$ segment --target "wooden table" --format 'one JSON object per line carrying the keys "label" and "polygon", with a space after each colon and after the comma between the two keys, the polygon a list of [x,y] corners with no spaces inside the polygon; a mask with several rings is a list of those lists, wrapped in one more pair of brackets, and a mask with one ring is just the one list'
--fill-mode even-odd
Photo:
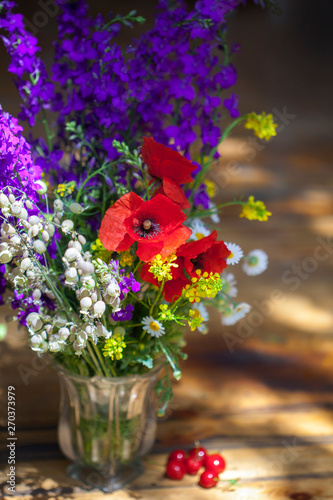
{"label": "wooden table", "polygon": [[[322,146],[310,149],[297,156],[297,140],[292,143],[293,154],[280,153],[283,136],[276,145],[270,144],[268,157],[260,156],[266,167],[248,166],[229,180],[227,199],[244,191],[245,195],[255,192],[257,199],[264,199],[275,214],[269,223],[249,223],[226,212],[221,224],[220,238],[239,243],[246,251],[256,248],[264,248],[270,256],[270,270],[258,277],[245,279],[239,271],[240,299],[250,302],[255,310],[261,312],[262,319],[247,338],[239,338],[237,327],[222,328],[217,314],[213,312],[209,335],[203,336],[196,332],[188,334],[189,360],[185,362],[183,379],[175,385],[175,398],[165,419],[159,423],[156,445],[146,459],[146,472],[127,488],[111,495],[83,489],[66,475],[67,462],[62,456],[57,446],[56,428],[59,397],[58,384],[54,373],[38,363],[29,350],[24,347],[24,334],[17,333],[13,325],[5,343],[0,343],[0,357],[3,368],[1,402],[4,398],[7,385],[15,385],[17,393],[17,485],[15,499],[135,499],[174,500],[178,499],[275,500],[306,500],[333,499],[333,337],[332,254],[323,260],[297,284],[289,279],[296,272],[294,266],[307,267],[318,246],[318,236],[324,240],[333,235],[332,199],[331,195],[333,181],[328,152]],[[197,439],[212,452],[222,452],[228,464],[217,489],[205,490],[197,486],[197,478],[187,476],[181,483],[164,478],[164,468],[167,454],[176,447],[190,448]],[[17,366],[25,366],[29,369],[28,385],[24,385]],[[0,476],[4,498],[9,498],[5,485],[7,470],[4,466]],[[234,352],[229,349],[226,334],[236,337]],[[280,300],[273,300],[272,290],[280,290]],[[218,195],[222,201],[225,192],[221,189]],[[2,413],[0,422],[5,425],[5,417]],[[269,308],[265,311],[263,300]]]}

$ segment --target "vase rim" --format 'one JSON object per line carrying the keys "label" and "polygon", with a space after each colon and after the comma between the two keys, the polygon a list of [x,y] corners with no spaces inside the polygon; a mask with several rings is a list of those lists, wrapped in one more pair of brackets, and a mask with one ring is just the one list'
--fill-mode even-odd
{"label": "vase rim", "polygon": [[142,374],[132,374],[121,376],[114,377],[98,376],[100,375],[87,376],[76,374],[69,372],[66,368],[56,362],[53,366],[57,372],[68,377],[77,381],[89,381],[93,383],[95,382],[112,383],[112,384],[117,383],[122,384],[126,382],[132,382],[136,380],[140,380],[151,377],[158,374],[164,366],[162,363],[157,365],[151,369],[147,372]]}

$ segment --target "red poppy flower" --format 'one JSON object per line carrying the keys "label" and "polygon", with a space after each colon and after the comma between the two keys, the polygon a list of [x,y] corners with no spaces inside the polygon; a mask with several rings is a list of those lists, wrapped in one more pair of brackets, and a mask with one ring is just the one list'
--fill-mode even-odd
{"label": "red poppy flower", "polygon": [[[216,241],[217,236],[217,232],[213,231],[210,235],[197,241],[193,241],[182,245],[177,251],[177,259],[174,264],[178,264],[178,268],[172,268],[172,272],[173,279],[165,283],[163,294],[165,298],[168,302],[174,302],[181,294],[182,290],[190,281],[184,272],[184,269],[190,277],[196,277],[196,270],[200,270],[204,272],[220,273],[227,267],[226,260],[230,253],[223,241]],[[141,277],[143,280],[158,286],[160,284],[149,271],[149,265],[147,264],[142,267]]]}
{"label": "red poppy flower", "polygon": [[155,193],[164,194],[177,204],[182,209],[189,208],[190,205],[180,185],[187,183],[192,182],[191,172],[197,167],[179,153],[169,148],[162,144],[155,142],[153,138],[144,137],[144,143],[141,152],[143,159],[147,165],[149,174],[153,177],[161,180],[162,184]]}
{"label": "red poppy flower", "polygon": [[217,232],[213,231],[210,235],[199,240],[183,244],[177,251],[177,255],[183,257],[184,261],[184,267],[186,271],[191,277],[195,277],[198,269],[204,272],[220,273],[227,267],[226,260],[230,254],[230,252],[223,241],[216,241],[217,236]]}
{"label": "red poppy flower", "polygon": [[163,195],[158,195],[148,201],[143,201],[136,193],[130,192],[123,196],[112,206],[108,209],[102,221],[99,233],[99,238],[106,249],[110,251],[126,251],[136,240],[138,244],[137,255],[143,262],[150,262],[158,253],[164,258],[173,253],[187,240],[191,233],[190,229],[182,225],[186,217],[176,204]]}

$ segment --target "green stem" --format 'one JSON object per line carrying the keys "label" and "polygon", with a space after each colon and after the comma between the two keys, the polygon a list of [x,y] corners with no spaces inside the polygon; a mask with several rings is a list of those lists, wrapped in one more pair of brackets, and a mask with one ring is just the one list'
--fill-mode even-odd
{"label": "green stem", "polygon": [[163,281],[159,290],[156,296],[156,298],[154,302],[151,307],[150,312],[150,317],[151,315],[152,317],[155,306],[159,300],[160,298],[164,287],[165,281]]}
{"label": "green stem", "polygon": [[102,376],[103,376],[103,373],[100,368],[98,361],[90,344],[90,341],[87,341],[87,348],[92,359],[95,365],[95,367],[94,367],[96,371],[97,375]]}
{"label": "green stem", "polygon": [[149,309],[149,305],[146,304],[146,303],[139,299],[137,297],[133,292],[129,291],[128,294],[132,296],[135,300],[145,307]]}
{"label": "green stem", "polygon": [[101,167],[86,178],[84,182],[82,184],[77,194],[76,198],[76,202],[79,202],[84,186],[94,177],[100,173],[106,168],[107,164],[104,162],[102,166],[103,167]]}
{"label": "green stem", "polygon": [[46,116],[45,110],[43,107],[42,112],[43,118],[42,122],[44,126],[46,134],[48,148],[51,153],[52,150],[52,142],[51,135],[49,127]]}
{"label": "green stem", "polygon": [[93,349],[94,349],[99,361],[102,368],[106,377],[109,377],[110,375],[110,374],[104,362],[103,356],[102,355],[97,345],[93,342],[92,343]]}

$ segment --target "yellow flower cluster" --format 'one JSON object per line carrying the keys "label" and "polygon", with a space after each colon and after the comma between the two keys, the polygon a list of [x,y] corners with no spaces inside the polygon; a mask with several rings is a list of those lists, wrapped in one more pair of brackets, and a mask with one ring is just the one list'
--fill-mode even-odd
{"label": "yellow flower cluster", "polygon": [[159,307],[161,310],[159,317],[160,320],[165,321],[175,320],[175,316],[173,312],[170,310],[169,305],[165,304],[161,304]]}
{"label": "yellow flower cluster", "polygon": [[105,249],[102,243],[99,239],[96,239],[94,243],[91,244],[91,251],[94,255],[96,258],[100,258],[103,262],[108,263],[110,262],[112,252],[109,251]]}
{"label": "yellow flower cluster", "polygon": [[177,258],[175,254],[172,255],[163,260],[159,253],[152,262],[149,268],[149,272],[153,273],[155,278],[159,281],[165,281],[172,280],[171,267],[178,267],[178,264],[173,263]]}
{"label": "yellow flower cluster", "polygon": [[189,313],[188,323],[190,327],[191,331],[193,331],[198,327],[200,327],[202,322],[203,322],[203,318],[202,318],[198,309],[193,309],[195,310],[190,310]]}
{"label": "yellow flower cluster", "polygon": [[122,252],[119,253],[120,256],[119,261],[121,267],[123,267],[127,265],[130,266],[133,264],[134,260],[134,259],[129,250]]}
{"label": "yellow flower cluster", "polygon": [[216,192],[216,187],[215,183],[207,179],[204,182],[204,183],[206,186],[206,191],[209,197],[209,198],[213,198],[215,196]]}
{"label": "yellow flower cluster", "polygon": [[72,194],[74,190],[75,184],[75,182],[72,182],[64,184],[59,184],[57,187],[56,192],[62,197]]}
{"label": "yellow flower cluster", "polygon": [[126,348],[126,344],[124,341],[124,336],[116,333],[108,339],[106,341],[103,348],[102,347],[103,355],[106,357],[110,356],[113,361],[115,359],[118,360],[122,359],[123,355],[123,349]]}
{"label": "yellow flower cluster", "polygon": [[240,215],[241,219],[243,217],[252,220],[267,221],[269,216],[273,214],[267,210],[265,204],[261,201],[255,201],[254,196],[250,196],[248,200],[246,205],[243,205],[242,212]]}
{"label": "yellow flower cluster", "polygon": [[276,129],[278,125],[274,123],[272,114],[267,114],[264,112],[260,114],[253,113],[247,114],[247,120],[244,126],[247,129],[253,130],[255,135],[259,138],[268,141],[271,137],[276,136]]}
{"label": "yellow flower cluster", "polygon": [[201,298],[214,298],[217,294],[222,288],[222,282],[219,273],[212,273],[208,274],[207,272],[202,273],[201,270],[197,270],[196,273],[198,278],[195,277],[191,278],[192,285],[186,285],[182,292],[182,296],[187,299],[191,302],[200,302]]}

